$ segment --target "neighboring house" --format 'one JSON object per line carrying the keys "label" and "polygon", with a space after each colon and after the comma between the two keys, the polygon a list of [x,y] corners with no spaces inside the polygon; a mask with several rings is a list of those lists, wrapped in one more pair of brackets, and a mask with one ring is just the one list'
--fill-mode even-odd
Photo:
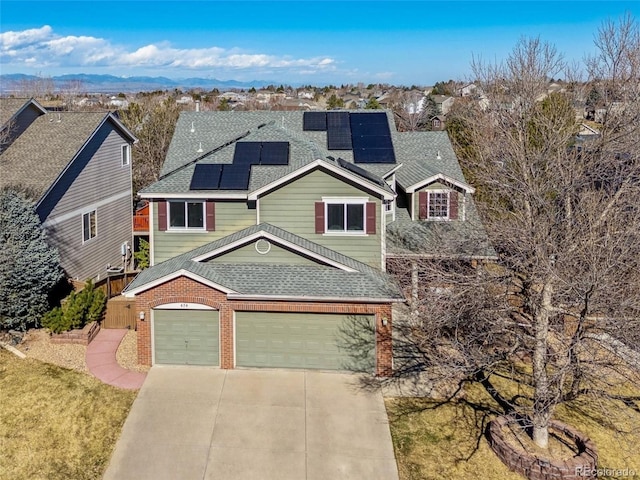
{"label": "neighboring house", "polygon": [[431,123],[431,130],[434,131],[441,131],[445,130],[446,127],[445,122],[445,117],[442,115],[437,115],[432,117],[430,121]]}
{"label": "neighboring house", "polygon": [[432,95],[431,97],[433,100],[435,105],[436,111],[439,115],[447,115],[451,108],[455,100],[454,97],[442,95]]}
{"label": "neighboring house", "polygon": [[[34,200],[36,211],[47,232],[50,243],[58,249],[62,266],[69,278],[81,281],[91,278],[98,279],[106,275],[108,266],[123,267],[122,248],[127,254],[126,246],[132,243],[132,227],[131,145],[137,140],[112,113],[98,113],[62,112],[48,113],[32,100],[21,100],[23,106],[17,108],[13,99],[0,99],[3,122],[7,117],[19,124],[21,133],[0,155],[0,188],[15,187],[25,192]],[[19,115],[27,109],[35,109],[40,115],[29,117],[28,125],[23,125]]]}
{"label": "neighboring house", "polygon": [[125,98],[121,98],[114,96],[112,96],[109,101],[108,104],[110,106],[123,109],[128,108],[129,104],[129,101]]}
{"label": "neighboring house", "polygon": [[139,192],[150,204],[151,267],[141,272],[123,293],[136,299],[139,362],[143,364],[201,364],[232,368],[238,366],[365,370],[388,376],[392,372],[392,305],[405,300],[393,278],[385,272],[388,258],[411,261],[443,255],[453,258],[486,258],[494,256],[477,217],[471,196],[474,190],[465,181],[448,138],[445,132],[398,133],[391,112],[373,111],[285,112],[254,111],[250,112],[184,112],[180,115],[159,181]]}
{"label": "neighboring house", "polygon": [[16,138],[20,136],[33,121],[38,117],[45,114],[48,111],[34,99],[8,98],[2,98],[0,101],[0,153],[9,146]]}
{"label": "neighboring house", "polygon": [[479,88],[474,83],[470,83],[465,85],[458,90],[458,95],[464,97],[474,95],[478,92]]}

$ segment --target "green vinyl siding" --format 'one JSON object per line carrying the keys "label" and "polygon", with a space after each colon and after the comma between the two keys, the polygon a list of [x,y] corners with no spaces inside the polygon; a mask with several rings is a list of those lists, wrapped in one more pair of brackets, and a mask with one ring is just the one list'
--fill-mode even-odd
{"label": "green vinyl siding", "polygon": [[[261,254],[256,249],[256,241],[210,260],[210,262],[231,264],[248,263],[282,264],[289,265],[313,265],[317,263],[312,260],[269,242],[270,247],[267,253]],[[263,239],[258,242],[258,247],[261,251],[265,251],[267,241]]]}
{"label": "green vinyl siding", "polygon": [[256,209],[249,209],[245,201],[233,202],[215,202],[215,231],[209,232],[202,231],[192,232],[158,231],[158,213],[157,204],[153,204],[153,260],[156,264],[180,254],[189,251],[202,245],[219,239],[255,224],[256,220]]}
{"label": "green vinyl siding", "polygon": [[219,365],[219,312],[211,310],[154,310],[154,359],[156,364],[193,365]]}
{"label": "green vinyl siding", "polygon": [[[381,235],[383,220],[381,200],[371,194],[356,187],[321,170],[314,170],[308,174],[260,198],[259,202],[260,222],[269,223],[295,234],[332,249],[376,268],[382,268],[381,247]],[[315,234],[315,202],[321,202],[323,197],[352,197],[367,198],[369,202],[376,202],[376,234],[364,235]]]}
{"label": "green vinyl siding", "polygon": [[236,312],[236,366],[255,367],[318,369],[327,370],[349,370],[373,372],[375,367],[375,348],[374,315],[368,315],[251,312]]}

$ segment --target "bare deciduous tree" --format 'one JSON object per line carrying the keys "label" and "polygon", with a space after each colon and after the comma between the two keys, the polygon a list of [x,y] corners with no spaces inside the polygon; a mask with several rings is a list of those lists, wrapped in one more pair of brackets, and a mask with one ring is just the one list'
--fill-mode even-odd
{"label": "bare deciduous tree", "polygon": [[[435,365],[446,375],[456,372],[463,378],[486,378],[486,374],[495,372],[525,381],[533,388],[530,402],[515,397],[504,404],[529,418],[534,443],[547,449],[550,423],[556,406],[582,395],[602,395],[621,400],[616,384],[638,380],[638,372],[620,359],[635,362],[639,356],[625,346],[638,340],[640,329],[640,219],[640,149],[636,140],[640,134],[640,98],[637,85],[640,51],[636,24],[629,17],[614,25],[607,22],[595,39],[602,55],[590,60],[589,66],[610,99],[601,136],[591,143],[575,146],[576,121],[570,92],[547,94],[548,79],[554,77],[566,66],[554,47],[537,39],[521,39],[504,64],[473,63],[474,71],[487,98],[482,107],[469,103],[455,113],[470,147],[459,152],[461,162],[477,188],[476,200],[485,226],[500,259],[496,264],[479,266],[435,259],[420,262],[419,317],[406,326],[407,354],[406,371]],[[622,69],[617,59],[624,59]]]}
{"label": "bare deciduous tree", "polygon": [[181,110],[173,98],[154,97],[145,97],[140,101],[129,105],[128,109],[122,112],[120,116],[123,122],[136,136],[139,141],[133,148],[132,163],[134,192],[135,192],[159,179],[160,171],[170,144],[178,117]]}
{"label": "bare deciduous tree", "polygon": [[421,92],[415,91],[408,91],[398,90],[391,100],[391,108],[394,114],[398,131],[416,131],[425,130],[425,126],[431,117],[436,114],[435,107],[432,101]]}

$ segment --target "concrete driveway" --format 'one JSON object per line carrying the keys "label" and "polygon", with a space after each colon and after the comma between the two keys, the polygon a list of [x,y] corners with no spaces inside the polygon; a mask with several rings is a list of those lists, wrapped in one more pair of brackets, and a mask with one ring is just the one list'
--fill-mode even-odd
{"label": "concrete driveway", "polygon": [[224,370],[201,367],[156,367],[151,369],[126,421],[103,480],[225,480],[287,480],[364,479],[396,480],[398,475],[382,393],[367,393],[358,388],[357,375],[304,371],[266,370]]}

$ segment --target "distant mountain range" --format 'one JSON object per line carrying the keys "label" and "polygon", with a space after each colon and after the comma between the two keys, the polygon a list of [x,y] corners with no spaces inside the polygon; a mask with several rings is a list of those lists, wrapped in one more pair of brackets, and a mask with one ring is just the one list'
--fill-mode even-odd
{"label": "distant mountain range", "polygon": [[71,88],[75,91],[86,93],[131,93],[161,90],[179,89],[186,90],[195,88],[227,90],[238,88],[244,89],[253,87],[258,88],[272,84],[277,84],[277,82],[256,80],[248,82],[243,82],[232,80],[225,81],[211,78],[198,78],[172,79],[164,77],[135,76],[127,77],[121,77],[110,75],[84,74],[71,74],[49,77],[42,77],[24,74],[1,74],[0,79],[0,94],[25,93],[25,87],[30,83],[52,81],[56,90],[67,90]]}

